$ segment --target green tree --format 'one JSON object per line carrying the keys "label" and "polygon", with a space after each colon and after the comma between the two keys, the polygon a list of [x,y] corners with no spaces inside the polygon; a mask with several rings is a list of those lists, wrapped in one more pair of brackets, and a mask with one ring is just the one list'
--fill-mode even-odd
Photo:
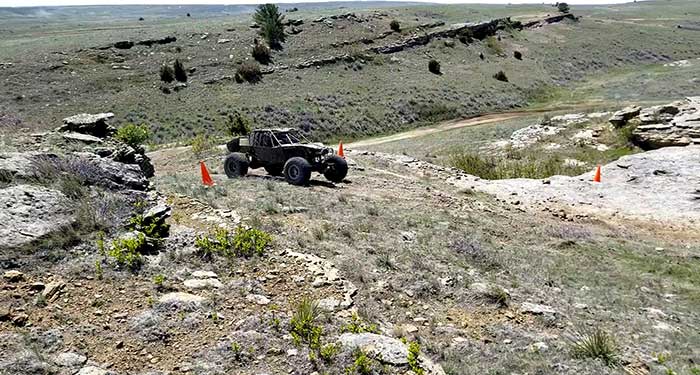
{"label": "green tree", "polygon": [[257,7],[256,12],[253,17],[254,21],[259,24],[261,36],[266,40],[271,47],[279,47],[281,43],[285,41],[285,37],[283,21],[284,17],[280,12],[278,7],[273,4],[262,4]]}
{"label": "green tree", "polygon": [[570,8],[568,4],[564,2],[560,2],[562,3],[557,3],[557,7],[560,12],[564,13],[568,13],[570,10]]}

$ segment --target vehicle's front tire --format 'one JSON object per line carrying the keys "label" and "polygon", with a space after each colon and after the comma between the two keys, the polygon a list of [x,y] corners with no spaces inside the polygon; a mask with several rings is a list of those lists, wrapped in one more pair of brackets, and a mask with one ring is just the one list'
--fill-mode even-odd
{"label": "vehicle's front tire", "polygon": [[247,174],[249,166],[248,160],[245,154],[241,153],[232,153],[227,156],[224,162],[224,168],[226,175],[230,178],[236,178],[244,176]]}
{"label": "vehicle's front tire", "polygon": [[273,165],[266,165],[264,168],[270,176],[281,176],[283,171],[284,165],[275,164]]}
{"label": "vehicle's front tire", "polygon": [[337,155],[333,155],[328,157],[324,163],[325,165],[324,176],[330,181],[337,183],[342,182],[347,175],[348,169],[348,165],[346,160],[341,157]]}
{"label": "vehicle's front tire", "polygon": [[301,157],[295,157],[288,159],[284,166],[284,176],[286,181],[291,184],[301,186],[307,185],[310,179],[312,168],[309,162],[305,159]]}

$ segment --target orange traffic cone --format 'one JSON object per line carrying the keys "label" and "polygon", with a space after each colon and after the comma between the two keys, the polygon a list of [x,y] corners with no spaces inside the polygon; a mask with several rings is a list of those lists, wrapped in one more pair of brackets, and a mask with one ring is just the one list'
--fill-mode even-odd
{"label": "orange traffic cone", "polygon": [[200,166],[202,178],[202,183],[205,185],[209,186],[213,186],[216,184],[215,183],[212,179],[204,163],[204,161],[200,161]]}
{"label": "orange traffic cone", "polygon": [[344,154],[343,145],[342,141],[339,142],[338,151],[338,156],[345,158]]}
{"label": "orange traffic cone", "polygon": [[596,171],[593,181],[596,182],[601,182],[601,167],[602,166],[598,165]]}

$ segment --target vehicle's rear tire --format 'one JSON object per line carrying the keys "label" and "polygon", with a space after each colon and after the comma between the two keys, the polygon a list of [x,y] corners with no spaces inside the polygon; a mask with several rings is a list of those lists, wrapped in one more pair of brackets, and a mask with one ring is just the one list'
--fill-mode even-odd
{"label": "vehicle's rear tire", "polygon": [[307,185],[310,179],[312,168],[309,162],[305,159],[301,157],[295,157],[288,159],[284,166],[284,176],[286,181],[291,184],[300,186]]}
{"label": "vehicle's rear tire", "polygon": [[338,183],[343,181],[343,180],[347,175],[348,169],[348,165],[346,160],[341,157],[336,155],[332,155],[326,159],[324,163],[325,165],[324,176],[330,181]]}
{"label": "vehicle's rear tire", "polygon": [[264,168],[270,176],[281,176],[283,171],[284,165],[275,164],[273,165],[266,165]]}
{"label": "vehicle's rear tire", "polygon": [[245,154],[241,153],[230,153],[226,158],[224,162],[224,168],[226,175],[230,178],[236,178],[244,176],[247,174],[249,166],[248,160]]}

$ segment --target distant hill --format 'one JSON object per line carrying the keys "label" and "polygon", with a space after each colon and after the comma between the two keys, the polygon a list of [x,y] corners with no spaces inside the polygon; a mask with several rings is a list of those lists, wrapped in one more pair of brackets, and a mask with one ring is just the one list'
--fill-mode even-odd
{"label": "distant hill", "polygon": [[[95,20],[101,18],[113,20],[121,18],[130,19],[142,17],[147,18],[171,18],[184,17],[189,13],[193,17],[204,17],[227,16],[252,13],[257,5],[125,5],[77,6],[51,6],[29,7],[0,7],[0,19],[42,18],[58,20],[63,19],[88,18]],[[396,7],[422,4],[426,3],[406,2],[363,1],[359,2],[294,3],[279,5],[282,10],[290,10],[296,8],[300,10],[341,9]]]}

